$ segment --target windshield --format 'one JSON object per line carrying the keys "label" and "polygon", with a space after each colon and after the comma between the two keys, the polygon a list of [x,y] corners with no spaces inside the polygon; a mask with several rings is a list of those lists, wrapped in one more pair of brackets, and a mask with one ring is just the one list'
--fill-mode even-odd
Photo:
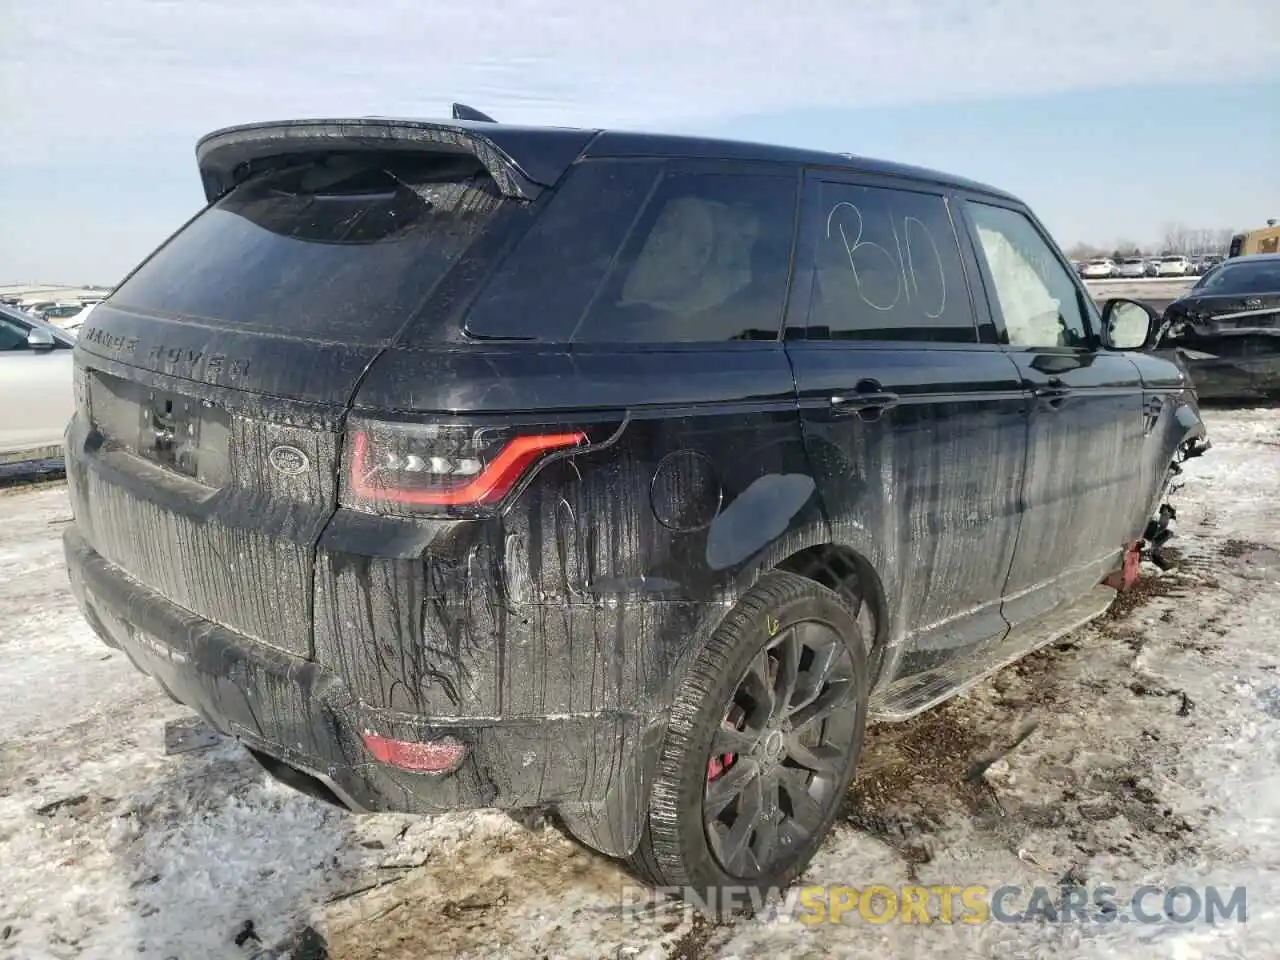
{"label": "windshield", "polygon": [[269,332],[370,342],[388,338],[421,306],[433,288],[506,202],[488,176],[472,161],[462,169],[454,159],[349,157],[338,155],[260,176],[237,187],[190,223],[125,282],[106,303],[110,306],[164,316],[198,319]]}
{"label": "windshield", "polygon": [[1259,262],[1241,261],[1223,264],[1201,279],[1194,288],[1197,292],[1222,295],[1243,294],[1280,293],[1280,260],[1266,260]]}

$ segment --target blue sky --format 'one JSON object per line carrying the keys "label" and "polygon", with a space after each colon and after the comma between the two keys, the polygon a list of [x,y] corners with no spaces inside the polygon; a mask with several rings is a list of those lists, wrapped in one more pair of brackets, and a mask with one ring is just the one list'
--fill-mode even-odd
{"label": "blue sky", "polygon": [[870,155],[941,169],[998,186],[1028,201],[1064,247],[1081,240],[1106,245],[1124,238],[1139,243],[1158,241],[1166,224],[1180,222],[1192,228],[1250,228],[1280,215],[1280,80],[1229,84],[1127,86],[1026,98],[902,105],[872,109],[805,109],[741,118],[705,126],[709,132]]}
{"label": "blue sky", "polygon": [[1280,213],[1280,4],[1273,0],[1125,0],[895,0],[817,0],[781,7],[773,0],[612,0],[510,0],[455,4],[434,0],[59,0],[7,0],[0,22],[8,41],[0,73],[0,279],[113,283],[201,205],[193,142],[210,129],[239,122],[316,115],[442,116],[457,98],[509,121],[698,132],[834,149],[932,166],[993,183],[1028,199],[1065,247],[1076,241],[1157,240],[1168,221],[1209,228],[1256,226]]}

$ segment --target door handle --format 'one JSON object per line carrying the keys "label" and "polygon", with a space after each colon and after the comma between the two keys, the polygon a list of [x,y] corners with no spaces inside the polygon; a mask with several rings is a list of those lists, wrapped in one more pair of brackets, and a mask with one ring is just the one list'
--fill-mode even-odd
{"label": "door handle", "polygon": [[831,396],[830,405],[833,413],[838,416],[858,415],[862,420],[873,421],[879,418],[885,411],[898,405],[901,399],[898,394],[879,390],[877,384],[876,389],[855,391],[851,393]]}
{"label": "door handle", "polygon": [[1046,384],[1036,386],[1033,391],[1036,398],[1043,402],[1052,409],[1056,409],[1065,401],[1072,391],[1061,379],[1056,377],[1048,380]]}

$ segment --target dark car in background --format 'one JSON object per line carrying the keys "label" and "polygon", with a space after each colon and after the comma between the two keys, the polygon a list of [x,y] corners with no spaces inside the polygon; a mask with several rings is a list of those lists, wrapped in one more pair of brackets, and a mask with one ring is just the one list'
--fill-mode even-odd
{"label": "dark car in background", "polygon": [[1193,375],[1201,399],[1222,400],[1280,399],[1280,254],[1257,254],[1224,260],[1209,270],[1186,294],[1166,307],[1162,345],[1175,348]]}
{"label": "dark car in background", "polygon": [[352,810],[448,811],[466,807],[554,808],[572,834],[657,883],[708,888],[785,885],[809,862],[837,814],[856,767],[866,722],[909,717],[1107,610],[1113,577],[1162,504],[1173,461],[1205,438],[1193,388],[1177,361],[1149,352],[1156,320],[1142,304],[1112,299],[1099,310],[1039,221],[1012,195],[942,173],[842,155],[713,140],[455,121],[360,120],[265,123],[211,133],[196,150],[209,206],[155,252],[86,321],[76,346],[77,411],[65,438],[73,519],[64,536],[73,589],[90,624],[173,696],[246,745],[273,775]]}

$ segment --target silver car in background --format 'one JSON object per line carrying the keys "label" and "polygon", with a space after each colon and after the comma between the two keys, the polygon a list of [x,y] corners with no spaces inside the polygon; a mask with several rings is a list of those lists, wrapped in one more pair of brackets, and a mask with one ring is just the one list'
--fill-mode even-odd
{"label": "silver car in background", "polygon": [[1088,261],[1081,272],[1081,276],[1086,279],[1108,279],[1116,276],[1116,266],[1113,260],[1106,258],[1099,258]]}
{"label": "silver car in background", "polygon": [[1194,270],[1188,257],[1179,255],[1162,257],[1159,262],[1157,276],[1183,276],[1194,275]]}
{"label": "silver car in background", "polygon": [[26,460],[60,458],[64,431],[74,409],[72,361],[74,336],[15,308],[0,305],[0,464]]}

